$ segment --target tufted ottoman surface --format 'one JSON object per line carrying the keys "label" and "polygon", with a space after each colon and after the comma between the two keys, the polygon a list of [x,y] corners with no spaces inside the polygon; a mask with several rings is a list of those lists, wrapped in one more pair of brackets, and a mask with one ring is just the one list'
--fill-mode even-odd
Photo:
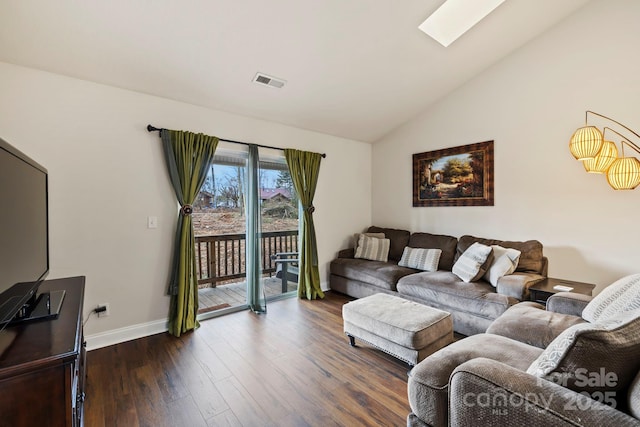
{"label": "tufted ottoman surface", "polygon": [[351,345],[355,345],[355,338],[365,341],[411,365],[415,365],[430,354],[453,342],[453,325],[450,313],[390,295],[379,293],[344,304],[342,312],[344,324],[344,332],[349,336]]}

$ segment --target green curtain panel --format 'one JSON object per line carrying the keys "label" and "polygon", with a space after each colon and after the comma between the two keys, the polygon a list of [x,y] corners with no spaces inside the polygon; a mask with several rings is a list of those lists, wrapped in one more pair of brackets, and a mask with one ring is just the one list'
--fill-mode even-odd
{"label": "green curtain panel", "polygon": [[195,254],[195,241],[191,213],[193,204],[204,182],[218,143],[218,138],[201,134],[195,134],[190,132],[161,129],[160,135],[163,145],[164,154],[170,177],[180,208],[178,219],[171,276],[168,292],[171,296],[169,318],[169,332],[177,337],[183,333],[194,329],[199,326],[197,319],[198,301],[198,289]]}
{"label": "green curtain panel", "polygon": [[313,200],[315,193],[318,179],[321,160],[321,154],[290,149],[285,149],[284,153],[294,186],[303,207],[302,230],[300,239],[299,256],[300,263],[299,274],[298,296],[309,299],[324,298],[324,294],[321,290],[318,263],[316,236],[313,219],[313,213],[315,209],[313,205]]}

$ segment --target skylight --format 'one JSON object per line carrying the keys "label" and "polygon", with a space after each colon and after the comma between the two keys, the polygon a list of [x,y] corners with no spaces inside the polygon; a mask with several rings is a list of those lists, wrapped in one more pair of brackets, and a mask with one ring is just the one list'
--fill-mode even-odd
{"label": "skylight", "polygon": [[506,0],[446,0],[441,6],[418,27],[422,31],[446,47],[448,46],[504,2]]}

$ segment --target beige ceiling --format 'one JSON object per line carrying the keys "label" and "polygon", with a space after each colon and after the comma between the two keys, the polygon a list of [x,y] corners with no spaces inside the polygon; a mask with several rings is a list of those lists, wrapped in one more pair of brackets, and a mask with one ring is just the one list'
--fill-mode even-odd
{"label": "beige ceiling", "polygon": [[[0,0],[0,61],[26,66],[87,80],[356,140],[372,142],[418,114],[432,103],[583,6],[588,0],[509,0],[446,49],[417,29],[418,25],[441,4],[442,0],[57,0]],[[251,83],[257,71],[287,80],[285,87],[280,90]]]}

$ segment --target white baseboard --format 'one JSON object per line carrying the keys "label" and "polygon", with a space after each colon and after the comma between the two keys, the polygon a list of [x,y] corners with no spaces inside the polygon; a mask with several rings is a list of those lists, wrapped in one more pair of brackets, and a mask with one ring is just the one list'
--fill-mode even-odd
{"label": "white baseboard", "polygon": [[[167,320],[159,320],[157,321],[149,322],[130,326],[95,334],[84,336],[87,343],[87,350],[89,351],[112,345],[164,332],[168,331],[168,325]],[[330,291],[329,281],[321,282],[321,288],[323,292]]]}
{"label": "white baseboard", "polygon": [[139,324],[117,329],[95,334],[85,336],[88,351],[140,338],[168,331],[167,319]]}

